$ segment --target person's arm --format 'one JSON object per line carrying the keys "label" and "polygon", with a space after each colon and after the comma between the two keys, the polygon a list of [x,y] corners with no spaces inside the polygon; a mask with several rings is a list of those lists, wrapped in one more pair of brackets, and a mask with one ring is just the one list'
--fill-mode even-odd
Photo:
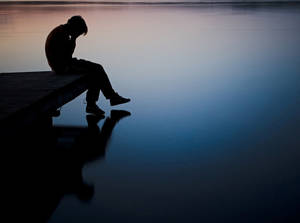
{"label": "person's arm", "polygon": [[76,45],[76,38],[71,38],[71,39],[67,41],[66,50],[66,54],[68,58],[72,59],[72,56],[74,52]]}

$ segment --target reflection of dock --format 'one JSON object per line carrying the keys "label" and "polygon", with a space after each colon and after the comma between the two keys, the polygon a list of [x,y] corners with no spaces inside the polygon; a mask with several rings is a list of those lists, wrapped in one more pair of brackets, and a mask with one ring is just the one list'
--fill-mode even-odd
{"label": "reflection of dock", "polygon": [[82,93],[87,89],[86,75],[56,75],[52,72],[27,72],[25,73],[4,73],[0,74],[0,123],[1,129],[8,125],[11,126],[26,124],[28,124],[32,122],[42,115],[54,110],[60,107],[73,99]]}
{"label": "reflection of dock", "polygon": [[10,213],[16,213],[9,218],[11,222],[18,221],[17,217],[22,216],[22,220],[33,222],[48,222],[63,198],[67,195],[75,196],[81,201],[85,203],[90,201],[94,195],[94,184],[90,182],[86,182],[83,173],[83,168],[89,163],[101,160],[105,157],[108,144],[114,128],[120,120],[130,115],[129,111],[119,110],[111,110],[109,118],[107,116],[100,130],[98,123],[105,117],[103,116],[86,115],[87,126],[52,126],[52,116],[45,117],[37,122],[29,128],[24,128],[24,130],[5,137],[1,136],[2,154],[5,158],[4,166],[8,166],[6,173],[2,179],[3,182],[7,182],[8,190],[5,191],[8,195],[10,202],[17,205],[7,205]]}

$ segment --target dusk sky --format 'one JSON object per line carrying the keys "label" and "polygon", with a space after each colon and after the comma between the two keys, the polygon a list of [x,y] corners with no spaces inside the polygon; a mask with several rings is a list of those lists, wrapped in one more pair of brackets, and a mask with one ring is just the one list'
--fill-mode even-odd
{"label": "dusk sky", "polygon": [[63,2],[70,2],[68,1],[77,2],[77,1],[84,2],[300,2],[300,0],[0,0],[0,2],[11,2],[20,1],[24,2],[25,1],[29,2],[40,1],[45,1],[49,2],[53,1],[58,2],[58,1]]}

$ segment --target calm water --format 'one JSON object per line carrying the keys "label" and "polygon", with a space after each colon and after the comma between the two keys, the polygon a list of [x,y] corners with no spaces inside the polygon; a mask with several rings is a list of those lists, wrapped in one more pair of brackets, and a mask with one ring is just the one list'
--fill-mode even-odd
{"label": "calm water", "polygon": [[[300,205],[300,87],[300,6],[254,6],[104,6],[72,5],[64,6],[0,6],[0,72],[49,70],[44,55],[45,38],[52,28],[63,23],[72,15],[81,14],[85,19],[89,28],[88,35],[78,40],[75,56],[101,63],[107,71],[114,87],[120,94],[131,98],[132,102],[115,108],[130,111],[132,115],[115,124],[109,144],[104,148],[105,152],[84,165],[82,175],[85,182],[94,187],[94,192],[88,202],[83,202],[73,193],[62,193],[57,204],[50,213],[49,222],[288,222],[299,217]],[[57,129],[64,128],[74,132],[86,129],[87,123],[84,108],[85,93],[61,108],[61,116],[54,119],[54,125]],[[63,136],[58,140],[63,150],[72,150],[75,134]],[[111,108],[102,95],[99,104],[109,117]],[[48,191],[41,195],[47,204]],[[101,128],[105,120],[101,120],[97,125]]]}

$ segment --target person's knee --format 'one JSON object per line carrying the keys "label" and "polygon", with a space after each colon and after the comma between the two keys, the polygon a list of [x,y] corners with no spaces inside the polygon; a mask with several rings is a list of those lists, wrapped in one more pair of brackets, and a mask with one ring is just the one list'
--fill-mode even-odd
{"label": "person's knee", "polygon": [[97,69],[98,73],[97,71],[97,77],[101,79],[107,78],[107,75],[102,65],[99,64],[98,68]]}
{"label": "person's knee", "polygon": [[100,81],[102,83],[106,79],[108,78],[106,73],[102,65],[94,63],[90,70],[90,76],[91,84],[98,85]]}
{"label": "person's knee", "polygon": [[97,64],[97,70],[100,72],[104,72],[104,69],[102,65],[101,64]]}

